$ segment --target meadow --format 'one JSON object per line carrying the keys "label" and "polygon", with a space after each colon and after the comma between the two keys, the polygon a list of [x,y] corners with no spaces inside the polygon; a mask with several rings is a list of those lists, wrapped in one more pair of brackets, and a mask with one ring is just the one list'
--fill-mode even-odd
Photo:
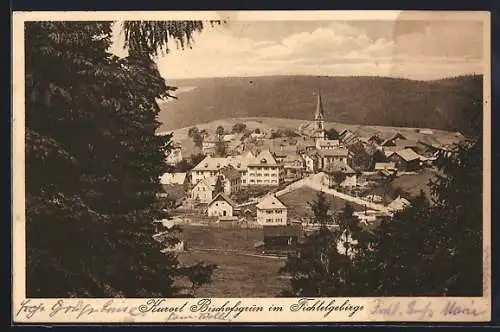
{"label": "meadow", "polygon": [[[187,242],[188,251],[179,254],[179,260],[184,264],[191,264],[201,261],[219,266],[213,274],[213,282],[200,288],[195,295],[199,297],[277,297],[282,290],[288,286],[289,281],[278,273],[280,267],[284,265],[285,260],[281,258],[261,256],[254,246],[256,242],[262,241],[262,229],[246,229],[237,227],[195,226],[182,226],[183,230],[182,238]],[[186,285],[184,281],[179,281],[178,285]]]}

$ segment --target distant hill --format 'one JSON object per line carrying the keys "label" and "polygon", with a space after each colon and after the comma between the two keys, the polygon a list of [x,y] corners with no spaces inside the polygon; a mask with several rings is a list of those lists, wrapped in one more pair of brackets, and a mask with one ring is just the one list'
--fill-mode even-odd
{"label": "distant hill", "polygon": [[313,94],[317,89],[321,90],[327,121],[350,124],[407,127],[420,127],[467,132],[470,113],[478,111],[478,107],[474,107],[473,102],[482,99],[482,75],[474,75],[431,81],[417,81],[405,79],[377,77],[327,77],[305,76],[275,76],[228,78],[211,78],[168,81],[169,85],[179,86],[178,98],[161,104],[160,121],[165,124],[159,130],[169,130],[217,120],[238,117],[268,117],[310,120],[314,114],[316,99]]}

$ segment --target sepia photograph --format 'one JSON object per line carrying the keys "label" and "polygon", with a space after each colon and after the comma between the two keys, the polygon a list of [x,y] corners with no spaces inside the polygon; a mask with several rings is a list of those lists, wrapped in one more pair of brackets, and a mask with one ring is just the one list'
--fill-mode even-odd
{"label": "sepia photograph", "polygon": [[[342,15],[331,12],[227,12],[159,13],[155,16],[96,13],[63,14],[19,13],[14,38],[19,46],[14,51],[14,164],[14,220],[14,294],[19,289],[14,315],[77,312],[79,316],[129,311],[110,305],[120,299],[138,299],[140,313],[167,312],[166,302],[179,300],[180,306],[169,317],[187,320],[207,319],[226,320],[219,315],[195,316],[192,312],[235,312],[258,315],[260,303],[290,301],[288,322],[307,312],[346,312],[347,319],[362,309],[356,298],[430,298],[421,304],[364,305],[364,317],[380,314],[378,320],[406,318],[459,320],[489,317],[490,267],[489,124],[489,15],[479,12],[363,14]],[[58,299],[116,299],[103,305],[63,305]],[[182,299],[194,299],[190,316],[182,316]],[[449,298],[475,298],[476,308]],[[273,305],[260,318],[272,322]],[[429,307],[437,297],[444,301],[432,311]],[[222,299],[217,311],[213,299]]]}

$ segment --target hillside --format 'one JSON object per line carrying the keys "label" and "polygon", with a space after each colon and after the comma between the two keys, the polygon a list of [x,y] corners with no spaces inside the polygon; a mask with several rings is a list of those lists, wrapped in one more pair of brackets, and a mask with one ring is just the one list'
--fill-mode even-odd
{"label": "hillside", "polygon": [[161,104],[160,121],[165,124],[159,130],[169,130],[222,119],[229,119],[235,117],[267,117],[310,120],[313,115],[316,100],[313,94],[316,89],[321,90],[327,120],[349,124],[414,127],[420,127],[467,132],[468,116],[473,109],[472,102],[482,98],[482,76],[465,76],[428,82],[394,78],[372,77],[326,77],[304,76],[263,76],[265,77],[217,78],[173,80],[167,83],[181,88],[176,99]]}

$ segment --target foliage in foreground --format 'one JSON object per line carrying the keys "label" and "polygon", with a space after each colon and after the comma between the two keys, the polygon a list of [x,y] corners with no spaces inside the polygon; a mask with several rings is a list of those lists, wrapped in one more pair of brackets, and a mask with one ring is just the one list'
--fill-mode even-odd
{"label": "foliage in foreground", "polygon": [[[306,237],[295,253],[290,255],[282,271],[292,276],[290,288],[283,292],[282,296],[480,296],[482,291],[482,142],[480,137],[466,144],[458,146],[450,156],[442,155],[436,163],[440,173],[430,184],[433,197],[426,197],[423,192],[411,201],[410,207],[383,221],[377,229],[368,231],[358,228],[353,221],[351,212],[345,210],[334,216],[339,229],[330,230],[323,226],[317,231]],[[333,216],[321,193],[312,205],[315,221],[325,226]],[[352,249],[352,255],[347,254]]]}
{"label": "foliage in foreground", "polygon": [[161,188],[158,177],[165,171],[164,155],[170,149],[171,137],[154,135],[160,124],[157,120],[159,110],[157,99],[169,97],[172,90],[160,75],[152,58],[165,44],[168,37],[187,45],[193,32],[202,28],[201,22],[177,22],[128,22],[124,25],[129,55],[125,58],[114,57],[107,51],[111,43],[111,22],[29,22],[25,24],[26,42],[26,187],[27,282],[27,296],[32,297],[66,297],[70,296],[113,297],[175,296],[174,279],[185,275],[192,281],[194,288],[210,280],[212,267],[198,264],[194,270],[180,266],[175,254],[161,254],[163,246],[152,238],[154,231],[153,220],[160,220],[166,217],[157,198]]}

